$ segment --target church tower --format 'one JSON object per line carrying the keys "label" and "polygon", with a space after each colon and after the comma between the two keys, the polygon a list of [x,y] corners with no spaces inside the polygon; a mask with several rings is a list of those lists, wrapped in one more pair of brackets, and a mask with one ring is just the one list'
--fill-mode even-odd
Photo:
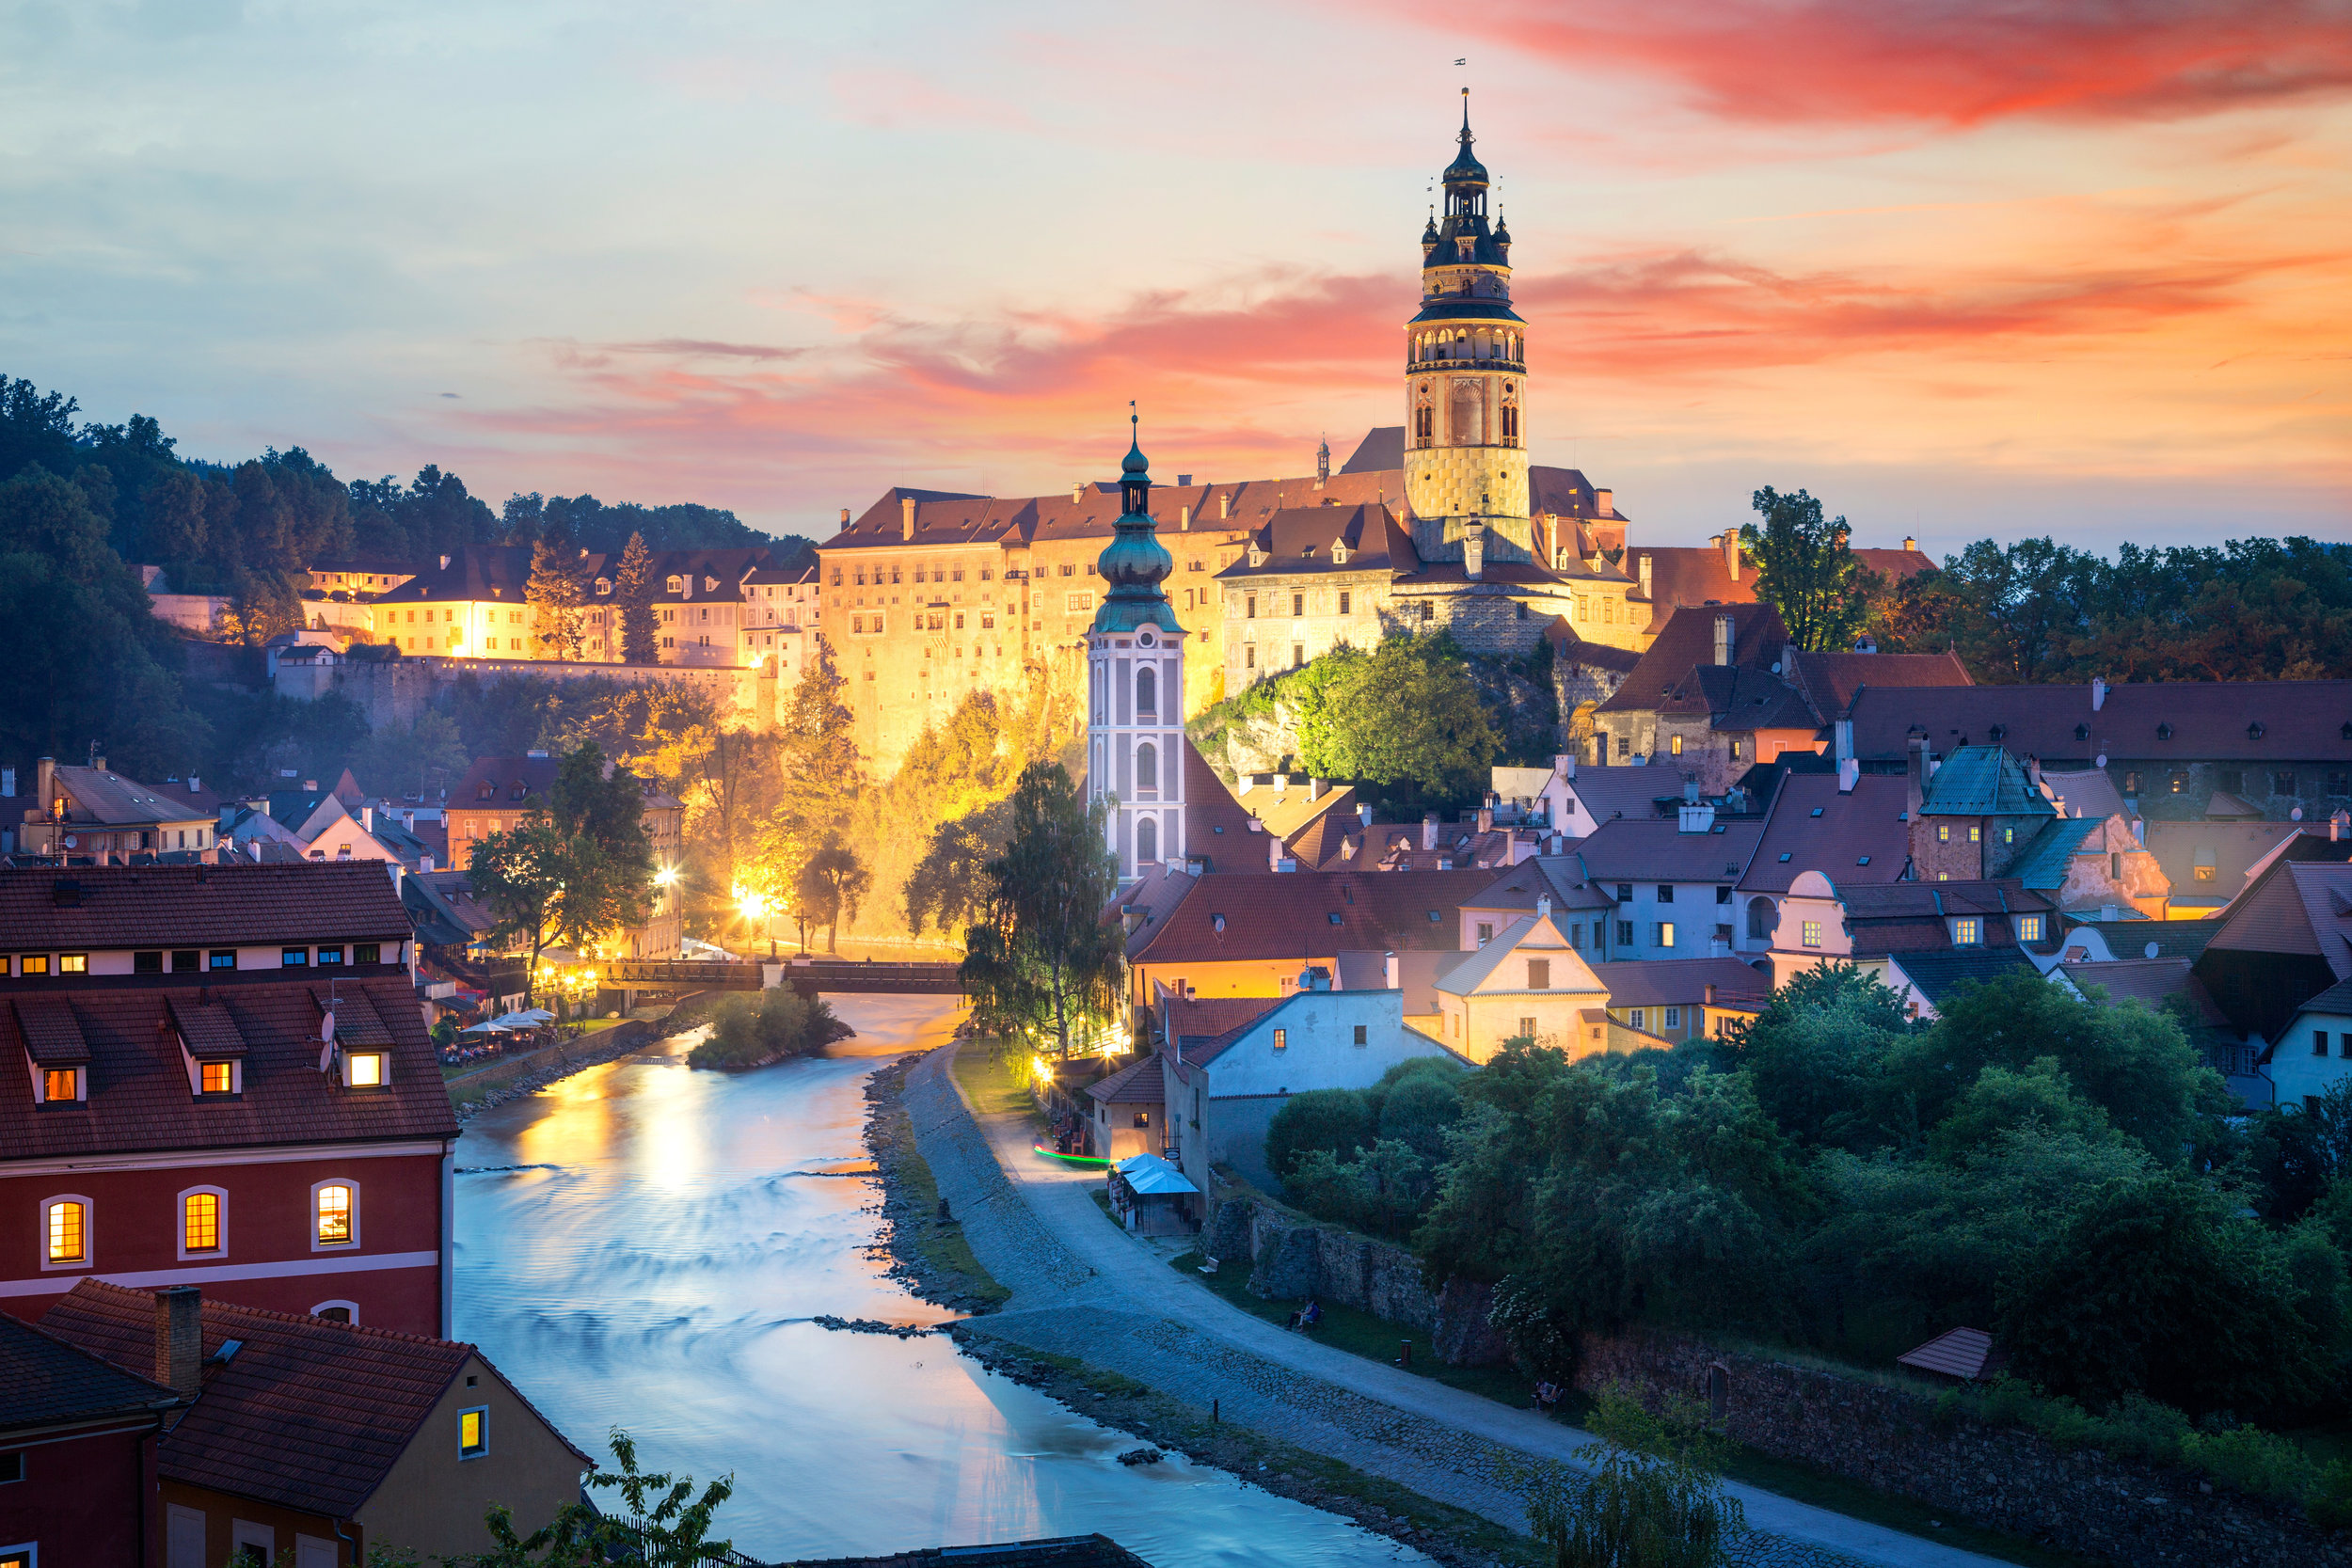
{"label": "church tower", "polygon": [[1173,558],[1158,541],[1148,508],[1151,482],[1137,435],[1121,465],[1121,510],[1113,539],[1099,558],[1097,570],[1108,589],[1089,630],[1089,800],[1111,803],[1105,832],[1122,882],[1139,878],[1150,864],[1184,858],[1183,663],[1185,632],[1177,623],[1161,584],[1173,569]]}
{"label": "church tower", "polygon": [[1488,229],[1488,172],[1473,154],[1466,87],[1458,153],[1443,173],[1443,215],[1433,212],[1421,241],[1422,287],[1421,309],[1407,325],[1406,493],[1413,516],[1414,544],[1422,560],[1461,562],[1469,578],[1477,578],[1486,562],[1534,562],[1528,462],[1524,441],[1525,326],[1510,304],[1509,232],[1502,222]]}

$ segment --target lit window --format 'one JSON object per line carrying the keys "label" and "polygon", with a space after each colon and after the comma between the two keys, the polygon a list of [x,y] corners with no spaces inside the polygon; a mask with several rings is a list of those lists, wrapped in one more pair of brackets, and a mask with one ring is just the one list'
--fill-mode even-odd
{"label": "lit window", "polygon": [[353,1237],[353,1193],[350,1187],[340,1184],[326,1184],[316,1190],[315,1233],[317,1242],[323,1244],[348,1244]]}
{"label": "lit window", "polygon": [[1277,1052],[1285,1051],[1287,1046],[1286,1028],[1278,1028],[1273,1031],[1273,1049]]}
{"label": "lit window", "polygon": [[1939,842],[1949,842],[1950,832],[1949,824],[1939,824],[1937,828],[1937,837]]}
{"label": "lit window", "polygon": [[71,1101],[79,1099],[79,1068],[47,1069],[43,1075],[43,1098],[49,1101]]}
{"label": "lit window", "polygon": [[72,953],[60,954],[58,958],[59,974],[87,974],[88,964],[87,954]]}
{"label": "lit window", "polygon": [[19,973],[27,976],[45,974],[49,973],[49,957],[45,954],[27,954],[23,957]]}
{"label": "lit window", "polygon": [[2042,941],[2042,917],[2037,914],[2027,914],[2020,917],[2018,924],[2020,941],[2029,942]]}
{"label": "lit window", "polygon": [[1675,933],[1675,927],[1673,923],[1658,923],[1656,943],[1660,948],[1670,949],[1676,945]]}
{"label": "lit window", "polygon": [[380,1086],[385,1083],[384,1057],[380,1053],[361,1052],[347,1055],[347,1082],[353,1087],[368,1087]]}
{"label": "lit window", "polygon": [[216,1251],[220,1246],[220,1199],[218,1195],[210,1193],[194,1193],[183,1199],[183,1250],[193,1253]]}
{"label": "lit window", "polygon": [[1807,948],[1819,948],[1821,944],[1822,922],[1809,920],[1803,923],[1802,931],[1802,944]]}
{"label": "lit window", "polygon": [[45,1230],[45,1257],[50,1263],[79,1263],[88,1261],[88,1240],[87,1205],[79,1200],[64,1199],[47,1205]]}
{"label": "lit window", "polygon": [[1669,747],[1670,754],[1678,757],[1683,754],[1684,743],[1684,737],[1679,735],[1671,736]]}
{"label": "lit window", "polygon": [[485,1455],[487,1450],[487,1413],[485,1408],[475,1408],[461,1412],[459,1416],[460,1459],[469,1459]]}
{"label": "lit window", "polygon": [[1981,826],[1977,824],[1971,824],[1969,830],[1969,842],[1973,844],[1981,843]]}
{"label": "lit window", "polygon": [[231,1091],[233,1081],[232,1064],[226,1061],[207,1061],[199,1064],[199,1075],[200,1092],[207,1094],[226,1094]]}
{"label": "lit window", "polygon": [[1979,943],[1980,937],[1980,922],[1975,917],[1962,917],[1955,922],[1954,942],[1961,945],[1971,945]]}

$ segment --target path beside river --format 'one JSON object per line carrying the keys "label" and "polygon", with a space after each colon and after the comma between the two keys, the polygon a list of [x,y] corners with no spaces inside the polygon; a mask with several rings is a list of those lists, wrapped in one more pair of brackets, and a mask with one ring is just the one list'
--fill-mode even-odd
{"label": "path beside river", "polygon": [[[1171,1269],[1158,1253],[1109,1223],[1089,1196],[1102,1176],[1035,1157],[1026,1123],[1011,1117],[977,1115],[949,1070],[956,1046],[934,1051],[910,1071],[904,1096],[919,1148],[981,1264],[1013,1294],[998,1314],[969,1320],[961,1329],[1130,1377],[1202,1413],[1215,1402],[1226,1420],[1518,1529],[1525,1527],[1521,1477],[1531,1465],[1578,1465],[1593,1438],[1561,1423],[1330,1348],[1244,1312]],[[1802,1567],[1868,1564],[1890,1568],[1996,1568],[1995,1560],[1735,1484],[1756,1533],[1740,1553],[1742,1562]]]}

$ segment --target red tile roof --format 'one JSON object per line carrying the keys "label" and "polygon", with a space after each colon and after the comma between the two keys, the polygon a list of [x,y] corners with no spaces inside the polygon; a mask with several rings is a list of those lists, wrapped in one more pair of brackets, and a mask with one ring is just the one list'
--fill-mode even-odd
{"label": "red tile roof", "polygon": [[[160,1450],[159,1470],[168,1480],[338,1518],[351,1518],[382,1483],[460,1370],[480,1353],[471,1345],[208,1300],[202,1306],[202,1344],[208,1358],[232,1338],[241,1346],[227,1363],[209,1366],[201,1395],[171,1429]],[[42,1325],[69,1342],[123,1367],[153,1362],[156,1302],[151,1293],[86,1278],[47,1312]]]}
{"label": "red tile roof", "polygon": [[173,1390],[118,1366],[32,1323],[0,1312],[0,1431],[165,1409],[179,1402]]}
{"label": "red tile roof", "polygon": [[1550,896],[1555,911],[1610,909],[1615,906],[1613,892],[1603,890],[1585,879],[1581,866],[1571,854],[1534,857],[1498,876],[1486,889],[1462,902],[1464,911],[1493,911],[1508,914],[1534,913],[1538,897]]}
{"label": "red tile roof", "polygon": [[1086,1088],[1091,1098],[1106,1103],[1126,1104],[1158,1104],[1164,1101],[1164,1080],[1156,1055],[1146,1055],[1132,1064]]}
{"label": "red tile roof", "polygon": [[1845,718],[1856,698],[1865,689],[1885,687],[1948,687],[1972,685],[1973,680],[1955,652],[1910,655],[1815,652],[1800,652],[1795,664],[1795,684],[1802,689],[1824,723]]}
{"label": "red tile roof", "polygon": [[2008,1358],[1994,1348],[1990,1336],[1985,1331],[1963,1327],[1950,1330],[1926,1343],[1897,1357],[1898,1363],[1919,1370],[1964,1380],[1990,1378],[2006,1365]]}
{"label": "red tile roof", "polygon": [[1263,869],[1266,853],[1264,834],[1250,828],[1252,818],[1187,735],[1183,743],[1185,800],[1185,841],[1187,856],[1203,858],[1212,872]]}
{"label": "red tile roof", "polygon": [[1714,1006],[1761,1007],[1772,990],[1772,979],[1738,958],[1721,957],[1597,963],[1591,967],[1609,993],[1609,1006],[1706,1006],[1712,986]]}
{"label": "red tile roof", "polygon": [[1781,659],[1788,636],[1776,611],[1763,604],[1734,604],[1677,610],[1660,630],[1657,638],[1616,691],[1597,708],[1602,713],[1651,711],[1701,714],[1710,711],[1707,697],[1691,678],[1699,668],[1715,664],[1715,627],[1718,617],[1727,615],[1733,619],[1732,663],[1762,669]]}
{"label": "red tile roof", "polygon": [[1684,833],[1677,820],[1625,818],[1605,822],[1582,841],[1573,853],[1587,880],[1600,882],[1655,882],[1737,881],[1750,866],[1764,830],[1762,820],[1739,819],[1718,824],[1719,831]]}
{"label": "red tile roof", "polygon": [[1898,880],[1909,863],[1908,786],[1904,776],[1861,775],[1851,792],[1840,794],[1836,775],[1789,773],[1777,795],[1757,848],[1739,887],[1744,892],[1785,893],[1797,876],[1807,870],[1820,871],[1837,886]]}
{"label": "red tile roof", "polygon": [[[2249,823],[2151,820],[2145,823],[2145,844],[2169,880],[2173,900],[2226,903],[2245,890],[2249,874],[2280,842],[2300,832],[2300,825],[2291,822],[2258,822]],[[2199,877],[2201,867],[2211,874]]]}
{"label": "red tile roof", "polygon": [[543,805],[557,775],[558,762],[550,756],[478,758],[464,777],[450,791],[446,802],[449,809],[505,809]]}
{"label": "red tile roof", "polygon": [[[384,863],[354,862],[262,865],[245,864],[0,869],[0,951],[191,947],[406,940],[410,925]],[[61,903],[59,886],[78,885],[78,901]]]}
{"label": "red tile roof", "polygon": [[2352,759],[2352,742],[2344,732],[2352,722],[2352,681],[2139,682],[2111,687],[2098,711],[2092,709],[2090,687],[2079,685],[2017,685],[1950,688],[1870,688],[1853,705],[1855,755],[1867,760],[1904,760],[1910,734],[1923,733],[1935,752],[1947,754],[1962,744],[1996,741],[2017,754],[2080,762],[2101,756],[2155,765],[2212,760],[2269,764]]}
{"label": "red tile roof", "polygon": [[[0,1160],[454,1135],[457,1126],[406,975],[342,979],[338,988],[348,1008],[363,998],[392,1038],[390,1084],[383,1089],[343,1090],[319,1066],[321,1011],[308,974],[294,980],[246,976],[207,985],[128,986],[99,981],[65,995],[42,994],[37,1003],[64,1007],[89,1053],[88,1102],[69,1108],[36,1106],[27,1076],[24,994],[0,1012]],[[232,1102],[196,1103],[169,1022],[173,1011],[208,1004],[221,1008],[246,1044],[242,1096]]]}
{"label": "red tile roof", "polygon": [[[1651,600],[1658,609],[1651,625],[1656,626],[1679,607],[1754,603],[1757,580],[1756,562],[1742,553],[1739,577],[1735,580],[1721,543],[1701,546],[1632,547],[1627,551],[1626,565],[1638,578],[1642,557],[1651,562]],[[1867,548],[1853,551],[1865,569],[1899,579],[1936,564],[1924,551]]]}
{"label": "red tile roof", "polygon": [[1491,870],[1411,873],[1239,873],[1202,878],[1161,924],[1157,934],[1136,957],[1136,961],[1163,964],[1306,958],[1345,950],[1453,949],[1458,946],[1458,907],[1492,883]]}
{"label": "red tile roof", "polygon": [[1188,1040],[1204,1043],[1223,1036],[1271,1010],[1281,999],[1275,997],[1216,997],[1196,999],[1168,995],[1163,1000],[1164,1036],[1174,1054],[1174,1043]]}
{"label": "red tile roof", "polygon": [[[1409,535],[1387,507],[1376,502],[1342,506],[1292,507],[1273,513],[1249,539],[1261,559],[1254,566],[1247,554],[1216,575],[1223,579],[1279,574],[1412,571],[1420,564]],[[1335,544],[1347,551],[1343,562],[1334,555]]]}

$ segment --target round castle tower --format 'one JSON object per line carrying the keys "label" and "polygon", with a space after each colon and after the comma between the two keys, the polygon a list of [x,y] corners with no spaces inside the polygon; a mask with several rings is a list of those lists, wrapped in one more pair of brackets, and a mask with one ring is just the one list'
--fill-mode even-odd
{"label": "round castle tower", "polygon": [[1525,437],[1525,324],[1511,307],[1508,225],[1487,226],[1488,173],[1473,153],[1466,87],[1458,154],[1443,173],[1443,215],[1433,213],[1422,238],[1422,289],[1421,309],[1407,325],[1405,481],[1416,547],[1423,561],[1460,561],[1473,578],[1486,561],[1534,562]]}

